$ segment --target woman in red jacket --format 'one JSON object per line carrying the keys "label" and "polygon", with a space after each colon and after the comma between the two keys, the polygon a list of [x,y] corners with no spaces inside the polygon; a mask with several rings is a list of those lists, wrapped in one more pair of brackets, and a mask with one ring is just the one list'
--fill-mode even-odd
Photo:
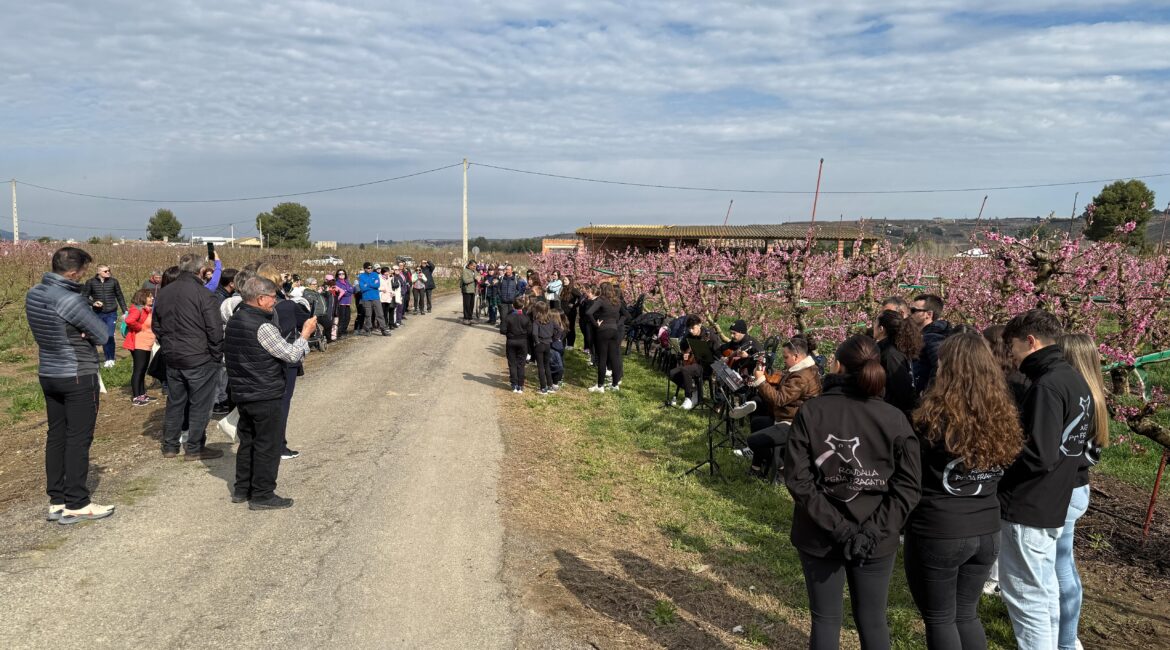
{"label": "woman in red jacket", "polygon": [[126,326],[126,333],[122,347],[130,352],[133,362],[131,381],[132,403],[136,406],[141,406],[157,399],[146,395],[145,379],[153,347],[156,339],[152,329],[152,317],[154,293],[147,289],[139,289],[132,297],[131,304],[125,316]]}

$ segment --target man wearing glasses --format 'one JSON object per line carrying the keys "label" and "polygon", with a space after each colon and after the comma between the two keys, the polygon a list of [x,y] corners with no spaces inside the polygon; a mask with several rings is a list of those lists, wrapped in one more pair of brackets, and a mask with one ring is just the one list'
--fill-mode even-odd
{"label": "man wearing glasses", "polygon": [[300,336],[291,343],[285,341],[271,319],[278,288],[271,280],[254,275],[239,288],[244,303],[228,322],[225,333],[224,351],[229,380],[230,393],[240,413],[237,431],[239,443],[236,459],[236,476],[231,499],[234,504],[248,501],[251,511],[290,508],[294,500],[274,494],[283,443],[283,403],[286,365],[300,363],[308,352],[308,340],[316,329],[317,317],[310,317],[302,326]]}
{"label": "man wearing glasses", "polygon": [[111,367],[115,365],[115,338],[114,334],[120,307],[122,314],[127,311],[126,303],[121,289],[118,280],[112,277],[110,267],[106,265],[99,265],[97,269],[97,274],[85,284],[82,294],[90,303],[93,309],[107,325],[108,337],[103,344],[104,358],[104,367]]}
{"label": "man wearing glasses", "polygon": [[918,360],[914,365],[914,374],[915,384],[920,394],[925,391],[929,383],[933,378],[937,368],[938,350],[943,341],[950,333],[951,328],[950,323],[942,318],[944,306],[943,300],[939,296],[931,294],[922,294],[915,297],[910,306],[910,319],[922,332],[924,344]]}

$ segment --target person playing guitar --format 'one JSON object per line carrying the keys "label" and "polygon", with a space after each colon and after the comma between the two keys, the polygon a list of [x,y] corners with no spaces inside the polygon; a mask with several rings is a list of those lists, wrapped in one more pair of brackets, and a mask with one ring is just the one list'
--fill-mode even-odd
{"label": "person playing guitar", "polygon": [[699,401],[699,387],[703,379],[711,374],[711,369],[703,366],[697,362],[690,350],[689,339],[693,338],[706,340],[713,350],[720,346],[719,338],[711,331],[701,326],[702,320],[699,316],[689,315],[685,323],[686,331],[680,342],[679,348],[683,353],[682,364],[669,371],[669,378],[684,391],[686,397],[682,405],[683,410],[689,410],[695,407]]}
{"label": "person playing guitar", "polygon": [[820,372],[810,352],[810,343],[802,336],[795,336],[782,347],[785,370],[777,384],[770,383],[763,366],[756,366],[754,379],[751,383],[758,392],[758,399],[771,408],[775,424],[754,433],[747,440],[748,450],[738,450],[739,455],[751,455],[753,473],[760,476],[765,475],[778,447],[782,451],[787,442],[789,430],[799,408],[804,402],[821,393],[821,383]]}
{"label": "person playing guitar", "polygon": [[762,350],[748,333],[748,328],[746,322],[740,318],[731,327],[731,339],[717,348],[723,360],[732,368],[739,371],[747,376],[755,366],[751,355]]}

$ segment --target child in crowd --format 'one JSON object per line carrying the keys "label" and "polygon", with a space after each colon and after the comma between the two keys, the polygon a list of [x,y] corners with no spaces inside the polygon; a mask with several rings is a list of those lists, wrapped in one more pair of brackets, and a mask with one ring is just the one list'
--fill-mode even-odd
{"label": "child in crowd", "polygon": [[152,329],[152,317],[154,292],[148,289],[139,289],[132,297],[131,304],[125,318],[126,324],[126,332],[122,346],[130,352],[133,362],[131,379],[132,405],[142,406],[156,399],[147,395],[145,388],[145,378],[156,339]]}

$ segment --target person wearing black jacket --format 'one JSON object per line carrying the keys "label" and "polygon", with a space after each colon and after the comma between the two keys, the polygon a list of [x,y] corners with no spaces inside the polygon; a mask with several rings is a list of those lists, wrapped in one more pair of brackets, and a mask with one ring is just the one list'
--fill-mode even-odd
{"label": "person wearing black jacket", "polygon": [[617,291],[613,284],[607,282],[600,285],[598,296],[586,311],[586,315],[596,326],[597,384],[589,388],[589,392],[601,392],[605,390],[605,381],[607,374],[611,375],[610,390],[619,390],[623,372],[620,342],[625,330],[624,325],[628,315],[618,296]]}
{"label": "person wearing black jacket", "polygon": [[432,309],[432,294],[436,286],[434,278],[435,264],[429,260],[422,260],[421,268],[425,275],[425,313],[431,313]]}
{"label": "person wearing black jacket", "polygon": [[923,294],[915,297],[910,308],[911,313],[910,318],[921,330],[923,342],[922,350],[919,358],[914,365],[916,390],[920,394],[926,390],[937,369],[937,351],[942,342],[950,333],[951,325],[943,317],[944,303],[939,296],[931,294]]}
{"label": "person wearing black jacket", "polygon": [[561,294],[561,306],[566,318],[568,325],[564,341],[566,348],[571,348],[575,345],[578,313],[581,301],[581,293],[571,276],[565,275],[563,279],[563,286]]}
{"label": "person wearing black jacket", "polygon": [[904,565],[911,594],[925,622],[927,647],[931,650],[986,650],[986,636],[977,611],[984,584],[998,555],[1000,543],[1000,508],[995,488],[1024,445],[1016,405],[994,355],[979,333],[950,336],[939,348],[939,369],[912,420],[920,439],[923,474],[921,498],[906,527]]}
{"label": "person wearing black jacket", "polygon": [[999,575],[1001,591],[1021,649],[1057,647],[1060,620],[1058,580],[1055,567],[1058,544],[1087,443],[1095,431],[1093,395],[1081,374],[1067,362],[1056,340],[1064,333],[1056,316],[1035,308],[1010,320],[1003,334],[1019,367],[1032,383],[1025,396],[1020,412],[1026,441],[1024,449],[1000,482],[999,497],[1003,518]]}
{"label": "person wearing black jacket", "polygon": [[[292,343],[303,326],[313,315],[298,303],[288,298],[282,291],[278,290],[275,304],[272,311],[273,315],[272,322],[278,329],[281,336],[286,342]],[[289,460],[299,457],[300,452],[289,448],[287,438],[287,420],[298,376],[304,375],[303,361],[285,364],[285,379],[282,403],[281,442],[281,459]],[[256,273],[279,286],[278,281],[281,275],[274,265],[265,262],[257,268]]]}
{"label": "person wearing black jacket", "polygon": [[921,334],[910,320],[902,317],[899,312],[887,310],[880,314],[874,328],[875,338],[878,342],[883,367],[886,372],[885,400],[909,416],[917,404],[918,399],[912,362],[918,358],[923,345]]}
{"label": "person wearing black jacket", "polygon": [[583,350],[589,357],[589,365],[597,365],[597,355],[595,335],[596,331],[596,325],[588,315],[588,313],[597,297],[595,285],[582,285],[581,290],[581,298],[579,306],[579,321],[583,343]]}
{"label": "person wearing black jacket", "polygon": [[823,395],[808,400],[798,411],[791,430],[784,461],[785,483],[795,502],[790,539],[799,552],[809,597],[812,626],[809,647],[814,650],[836,649],[839,645],[844,581],[848,580],[853,614],[863,648],[888,648],[890,641],[886,616],[888,588],[903,524],[919,500],[921,475],[919,443],[903,413],[881,399],[885,379],[876,342],[859,334],[848,339],[837,349],[831,375],[826,376]]}
{"label": "person wearing black jacket", "polygon": [[669,379],[683,390],[684,400],[681,406],[682,410],[691,410],[700,402],[700,387],[705,377],[709,377],[712,372],[711,366],[690,359],[690,339],[701,339],[709,345],[712,351],[716,350],[720,344],[718,336],[709,330],[704,329],[701,324],[703,320],[698,316],[688,314],[686,322],[686,336],[681,337],[679,348],[684,355],[682,363],[668,372]]}
{"label": "person wearing black jacket", "polygon": [[206,437],[205,432],[215,398],[222,351],[224,325],[219,309],[219,303],[198,277],[202,259],[189,253],[180,258],[178,278],[159,289],[152,316],[152,326],[166,365],[167,393],[162,450],[163,458],[177,457],[185,418],[189,424],[184,460],[204,460],[221,457],[224,451],[205,447]]}
{"label": "person wearing black jacket", "polygon": [[509,368],[511,388],[514,393],[522,393],[525,381],[525,366],[528,347],[528,341],[532,327],[531,319],[522,312],[527,305],[527,300],[520,296],[511,303],[513,309],[502,317],[500,331],[506,338],[505,350]]}
{"label": "person wearing black jacket", "polygon": [[89,301],[93,309],[102,319],[106,323],[109,336],[102,345],[105,359],[104,366],[109,367],[114,366],[116,349],[115,340],[115,329],[119,312],[119,307],[123,314],[127,312],[127,305],[118,280],[112,277],[110,267],[106,265],[101,265],[97,267],[97,274],[85,284],[82,293],[83,297]]}

